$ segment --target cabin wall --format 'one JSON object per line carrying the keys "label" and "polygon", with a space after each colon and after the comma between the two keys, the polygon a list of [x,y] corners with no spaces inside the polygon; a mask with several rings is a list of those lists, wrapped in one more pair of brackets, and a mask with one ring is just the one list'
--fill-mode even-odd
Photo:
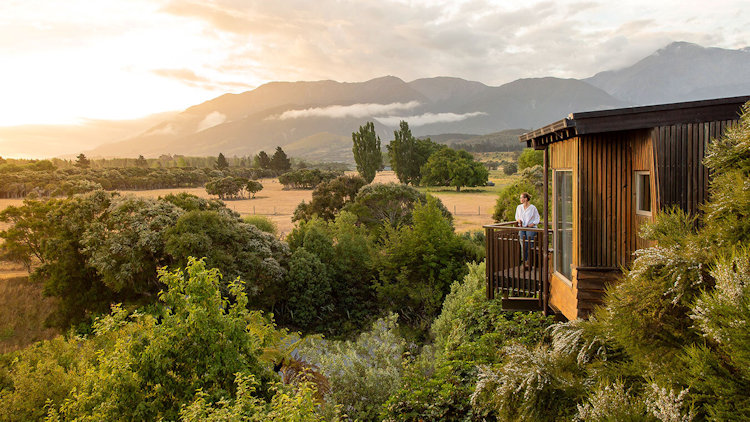
{"label": "cabin wall", "polygon": [[691,214],[698,214],[701,206],[707,199],[709,180],[709,173],[703,162],[708,144],[713,140],[721,136],[737,120],[727,120],[700,123],[682,124],[656,127],[652,130],[653,146],[653,153],[655,157],[657,177],[657,202],[659,210],[674,206],[678,207]]}
{"label": "cabin wall", "polygon": [[[638,228],[645,221],[652,219],[655,201],[655,182],[653,160],[651,130],[638,130],[586,135],[580,136],[579,159],[580,200],[578,204],[579,210],[579,266],[585,268],[618,269],[629,264],[634,251],[645,244],[638,236]],[[639,170],[650,171],[652,210],[652,216],[637,216],[635,210],[635,173]]]}

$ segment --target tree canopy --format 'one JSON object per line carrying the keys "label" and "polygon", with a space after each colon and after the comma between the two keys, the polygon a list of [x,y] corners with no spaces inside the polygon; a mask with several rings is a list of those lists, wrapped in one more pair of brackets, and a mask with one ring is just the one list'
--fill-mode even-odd
{"label": "tree canopy", "polygon": [[280,173],[285,172],[291,169],[291,161],[281,147],[277,146],[276,150],[270,162],[270,168]]}
{"label": "tree canopy", "polygon": [[374,178],[377,171],[381,169],[383,165],[380,139],[375,132],[374,126],[373,122],[367,122],[364,126],[360,126],[359,131],[352,133],[353,147],[353,153],[357,170],[366,183],[371,183]]}
{"label": "tree canopy", "polygon": [[458,192],[464,186],[483,186],[487,181],[489,173],[485,166],[481,163],[474,161],[473,157],[468,152],[461,150],[456,150],[449,148],[442,148],[432,154],[427,161],[422,167],[421,171],[422,177],[422,184],[429,186],[454,186]]}
{"label": "tree canopy", "polygon": [[421,179],[421,168],[427,161],[430,155],[441,147],[428,139],[418,139],[413,136],[406,121],[401,121],[399,129],[394,132],[394,138],[387,147],[388,152],[391,165],[401,183],[418,185]]}

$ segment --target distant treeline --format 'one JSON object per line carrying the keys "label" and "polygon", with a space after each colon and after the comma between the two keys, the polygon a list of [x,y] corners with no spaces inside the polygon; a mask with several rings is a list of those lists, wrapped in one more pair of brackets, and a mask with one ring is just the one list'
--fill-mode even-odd
{"label": "distant treeline", "polygon": [[[43,160],[21,160],[0,158],[0,198],[49,197],[70,195],[88,192],[98,189],[113,190],[140,190],[201,187],[210,181],[227,177],[234,177],[254,180],[263,178],[276,177],[286,172],[272,169],[246,166],[248,157],[230,157],[225,159],[230,166],[218,169],[216,157],[201,157],[163,156],[157,159],[146,159],[142,157],[136,159],[124,158],[95,160],[86,158],[82,153],[77,161],[71,161],[59,159]],[[309,164],[300,160],[291,160],[292,168],[307,168],[341,172],[349,168],[344,164],[338,163]]]}
{"label": "distant treeline", "polygon": [[523,150],[524,146],[519,140],[519,135],[526,133],[526,129],[512,129],[480,136],[463,134],[446,134],[429,137],[433,141],[442,144],[447,145],[451,148],[459,150],[465,150],[468,152],[493,152],[516,151]]}

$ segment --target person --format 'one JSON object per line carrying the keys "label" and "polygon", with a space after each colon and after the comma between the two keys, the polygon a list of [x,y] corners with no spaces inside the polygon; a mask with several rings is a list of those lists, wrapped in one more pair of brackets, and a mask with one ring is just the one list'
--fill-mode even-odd
{"label": "person", "polygon": [[[537,226],[540,221],[540,216],[536,207],[530,203],[530,195],[526,192],[521,193],[519,198],[520,202],[516,209],[515,216],[517,227],[525,227],[532,228]],[[519,233],[519,239],[522,250],[522,255],[525,267],[529,267],[529,245],[533,246],[534,239],[536,235],[536,231],[521,230]]]}

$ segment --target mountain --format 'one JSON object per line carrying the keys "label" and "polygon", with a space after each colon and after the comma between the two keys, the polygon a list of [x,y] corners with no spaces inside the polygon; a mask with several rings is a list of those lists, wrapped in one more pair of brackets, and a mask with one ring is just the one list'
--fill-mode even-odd
{"label": "mountain", "polygon": [[603,90],[617,98],[639,105],[697,100],[750,94],[750,48],[735,50],[716,48],[707,48],[687,42],[674,42],[629,67],[617,70],[601,72],[584,81]]}
{"label": "mountain", "polygon": [[417,80],[407,83],[395,77],[389,76],[359,83],[342,83],[331,81],[283,83],[275,81],[243,94],[225,95],[189,108],[173,118],[166,120],[135,137],[102,146],[86,153],[91,156],[155,156],[166,153],[176,153],[184,155],[248,155],[282,146],[289,154],[309,159],[352,161],[350,142],[352,133],[367,121],[373,121],[383,143],[388,143],[401,120],[407,120],[415,136],[453,132],[478,135],[519,127],[534,127],[562,117],[571,109],[602,109],[627,105],[597,88],[578,80],[549,78],[519,80],[499,87],[492,87],[476,82],[444,77]]}
{"label": "mountain", "polygon": [[392,75],[358,83],[343,83],[329,80],[310,82],[273,82],[240,94],[227,94],[191,107],[135,136],[88,151],[88,156],[156,156],[167,153],[189,155],[247,155],[281,146],[291,155],[312,160],[353,161],[350,145],[351,134],[367,121],[373,121],[383,144],[388,144],[401,119],[408,121],[415,136],[450,134],[482,135],[517,128],[535,128],[560,119],[572,112],[750,94],[750,49],[732,50],[705,47],[683,42],[671,44],[627,68],[599,73],[585,80],[551,78],[520,79],[497,87],[453,77],[427,78],[406,82]]}

